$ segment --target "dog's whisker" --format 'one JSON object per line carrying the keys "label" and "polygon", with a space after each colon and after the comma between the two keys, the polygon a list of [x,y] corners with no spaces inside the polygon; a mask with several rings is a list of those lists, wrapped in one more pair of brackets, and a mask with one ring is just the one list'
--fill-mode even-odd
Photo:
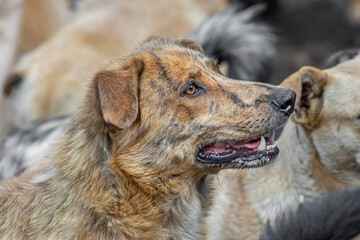
{"label": "dog's whisker", "polygon": [[219,174],[216,174],[216,178],[217,178],[218,185],[223,192],[225,192],[225,190],[221,184],[220,180],[219,179]]}

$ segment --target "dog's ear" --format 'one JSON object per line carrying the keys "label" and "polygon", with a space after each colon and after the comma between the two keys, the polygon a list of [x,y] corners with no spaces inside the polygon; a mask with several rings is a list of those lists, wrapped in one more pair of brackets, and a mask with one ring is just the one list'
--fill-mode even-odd
{"label": "dog's ear", "polygon": [[298,103],[300,99],[301,95],[302,88],[301,79],[299,76],[299,72],[295,72],[283,81],[280,85],[280,86],[293,90],[296,94],[296,103]]}
{"label": "dog's ear", "polygon": [[139,109],[138,105],[139,91],[139,79],[144,67],[144,63],[141,58],[137,58],[133,56],[123,61],[117,67],[101,71],[95,75],[95,82],[97,89],[97,95],[98,103],[103,115],[104,120],[122,129],[130,127],[131,125],[137,118]]}
{"label": "dog's ear", "polygon": [[179,45],[189,49],[197,51],[201,53],[204,53],[203,49],[194,41],[189,39],[183,38],[185,39],[182,39],[176,40],[176,43],[179,44]]}
{"label": "dog's ear", "polygon": [[318,123],[321,118],[322,108],[323,104],[323,100],[322,95],[328,79],[328,74],[318,69],[311,67],[302,67],[299,71],[295,73],[285,80],[281,85],[282,86],[289,88],[295,91],[298,97],[296,102],[294,114],[292,116],[292,120],[296,123],[302,125],[307,128],[314,128]]}

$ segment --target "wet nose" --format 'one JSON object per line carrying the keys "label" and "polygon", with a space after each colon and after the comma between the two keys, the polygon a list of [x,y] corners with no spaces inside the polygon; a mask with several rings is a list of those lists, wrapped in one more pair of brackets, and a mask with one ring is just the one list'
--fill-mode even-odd
{"label": "wet nose", "polygon": [[279,111],[283,113],[287,116],[289,116],[293,111],[296,98],[296,96],[295,92],[289,89],[283,88],[278,88],[272,93],[271,97],[270,104],[274,110]]}

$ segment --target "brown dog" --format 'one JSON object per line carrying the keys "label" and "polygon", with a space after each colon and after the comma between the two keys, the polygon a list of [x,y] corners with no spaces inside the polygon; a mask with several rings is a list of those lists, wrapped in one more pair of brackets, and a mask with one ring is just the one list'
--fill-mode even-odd
{"label": "brown dog", "polygon": [[293,110],[295,93],[288,89],[262,84],[230,80],[220,73],[214,61],[205,56],[199,46],[189,40],[175,40],[160,38],[151,38],[133,53],[98,72],[93,79],[84,104],[80,112],[74,116],[72,126],[59,144],[50,160],[27,171],[19,177],[4,181],[0,186],[0,236],[5,239],[199,239],[202,235],[202,219],[209,204],[209,189],[213,174],[224,168],[235,168],[258,167],[270,162],[278,155],[278,149],[270,141],[264,142],[264,135],[284,123]]}
{"label": "brown dog", "polygon": [[271,166],[253,170],[245,174],[223,171],[220,175],[215,207],[208,220],[209,239],[257,239],[266,222],[276,225],[275,218],[285,212],[295,210],[299,203],[309,200],[327,191],[334,189],[339,189],[360,184],[360,109],[359,105],[360,97],[360,55],[353,59],[323,71],[312,67],[303,67],[284,81],[282,85],[295,90],[298,98],[292,120],[288,122],[278,141],[278,145],[281,150],[277,161]]}

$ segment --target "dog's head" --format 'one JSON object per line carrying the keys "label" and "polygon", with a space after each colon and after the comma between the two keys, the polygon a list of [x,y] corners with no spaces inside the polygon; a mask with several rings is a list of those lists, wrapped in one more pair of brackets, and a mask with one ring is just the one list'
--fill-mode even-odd
{"label": "dog's head", "polygon": [[295,93],[285,88],[256,83],[231,80],[221,74],[214,60],[205,56],[200,47],[194,42],[186,39],[176,40],[160,38],[151,38],[132,54],[98,72],[94,78],[92,87],[96,92],[95,100],[104,123],[110,128],[109,137],[112,141],[111,162],[116,169],[126,169],[130,172],[137,166],[143,166],[142,171],[149,173],[167,171],[170,165],[175,175],[181,172],[190,172],[194,170],[198,173],[200,169],[215,172],[224,167],[240,168],[261,166],[273,160],[279,154],[276,144],[268,135],[284,123],[291,114],[295,100]]}
{"label": "dog's head", "polygon": [[[344,184],[353,184],[355,179],[359,180],[360,152],[360,75],[360,57],[358,56],[352,60],[340,64],[332,68],[323,71],[312,67],[304,67],[284,81],[281,85],[296,90],[298,98],[296,102],[294,114],[292,116],[292,120],[297,124],[305,129],[316,150],[320,163],[332,176],[337,176],[337,179],[340,184],[325,185],[329,188],[337,188]],[[331,179],[323,179],[329,183]]]}

